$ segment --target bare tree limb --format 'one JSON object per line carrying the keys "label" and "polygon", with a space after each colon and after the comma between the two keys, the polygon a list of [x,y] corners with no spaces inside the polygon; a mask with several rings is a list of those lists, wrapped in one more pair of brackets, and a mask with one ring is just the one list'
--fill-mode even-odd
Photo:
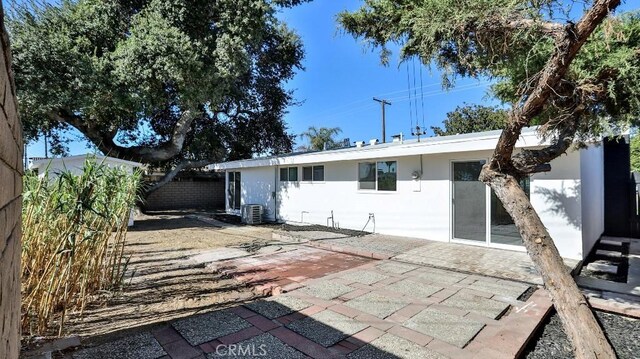
{"label": "bare tree limb", "polygon": [[63,110],[59,110],[49,114],[53,119],[71,125],[81,132],[95,145],[104,153],[117,158],[136,161],[145,163],[166,161],[174,157],[182,151],[186,136],[196,116],[195,112],[191,110],[184,111],[175,126],[170,140],[156,147],[135,146],[129,147],[121,146],[115,143],[114,138],[117,132],[112,130],[111,131],[95,125],[91,122],[76,115],[70,114]]}
{"label": "bare tree limb", "polygon": [[154,192],[163,186],[171,181],[181,171],[185,169],[195,168],[199,168],[216,162],[216,160],[210,159],[206,159],[202,160],[186,160],[181,162],[163,176],[159,181],[155,183],[145,190],[145,197]]}

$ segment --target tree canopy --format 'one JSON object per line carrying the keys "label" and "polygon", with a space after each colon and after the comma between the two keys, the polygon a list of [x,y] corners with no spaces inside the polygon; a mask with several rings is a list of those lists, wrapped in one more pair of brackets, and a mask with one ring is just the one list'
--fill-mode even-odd
{"label": "tree canopy", "polygon": [[[581,14],[579,3],[549,0],[544,1],[510,0],[365,0],[365,4],[358,11],[340,13],[339,20],[346,32],[363,39],[374,48],[380,48],[383,62],[388,62],[390,52],[386,49],[389,43],[401,44],[401,59],[419,57],[424,64],[442,69],[444,86],[453,86],[457,77],[487,78],[496,82],[491,93],[504,102],[513,104],[523,100],[539,78],[539,73],[555,50],[555,41],[577,22],[575,13]],[[581,113],[577,134],[582,140],[606,131],[613,125],[627,125],[637,122],[640,113],[640,15],[636,12],[608,17],[585,42],[563,78],[562,84],[548,103],[535,116],[540,124],[549,124],[542,129],[554,130],[565,125],[562,121],[577,110]],[[593,1],[586,1],[585,8]]]}
{"label": "tree canopy", "polygon": [[282,119],[287,107],[295,103],[291,92],[283,84],[302,68],[303,46],[298,36],[276,17],[277,8],[297,5],[306,0],[76,0],[64,0],[56,4],[14,6],[7,19],[12,45],[14,70],[25,137],[30,140],[47,133],[58,151],[65,150],[61,135],[71,127],[76,128],[101,151],[112,156],[160,165],[200,166],[215,161],[246,158],[255,153],[276,153],[290,150],[293,140]]}
{"label": "tree canopy", "polygon": [[[589,0],[585,1],[543,0],[366,0],[359,10],[340,14],[339,21],[347,33],[362,38],[374,47],[380,47],[383,62],[388,61],[387,43],[393,42],[401,44],[401,58],[419,57],[424,64],[432,64],[442,70],[445,87],[452,86],[457,76],[491,79],[497,84],[491,88],[494,95],[511,106],[491,158],[483,167],[479,179],[490,187],[514,221],[529,254],[551,296],[578,358],[615,358],[616,354],[604,335],[584,296],[567,270],[554,242],[527,195],[519,185],[519,180],[532,174],[551,170],[551,162],[576,144],[581,145],[614,128],[636,124],[640,114],[640,18],[638,12],[614,15],[622,0]],[[538,131],[549,142],[538,149],[514,150],[523,128],[535,123],[541,124]]]}
{"label": "tree canopy", "polygon": [[470,133],[502,129],[507,119],[507,111],[501,108],[479,105],[466,105],[457,106],[455,110],[447,113],[447,117],[443,122],[443,128],[433,126],[430,128],[434,131],[435,135],[443,136]]}

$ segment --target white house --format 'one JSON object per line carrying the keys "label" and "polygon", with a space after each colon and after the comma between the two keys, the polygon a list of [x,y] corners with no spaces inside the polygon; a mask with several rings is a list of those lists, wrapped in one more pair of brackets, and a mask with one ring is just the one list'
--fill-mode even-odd
{"label": "white house", "polygon": [[54,158],[32,158],[29,165],[29,169],[36,171],[41,178],[43,176],[48,167],[49,175],[56,175],[63,171],[68,171],[74,174],[81,174],[87,158],[92,158],[99,164],[114,168],[121,168],[125,170],[129,173],[133,173],[134,168],[139,168],[143,165],[137,162],[129,161],[107,156],[96,154],[85,154],[73,156]]}
{"label": "white house", "polygon": [[[142,167],[141,163],[131,161],[123,160],[117,158],[95,154],[85,154],[73,156],[56,158],[34,158],[30,160],[29,169],[37,172],[39,177],[43,178],[48,169],[49,176],[56,176],[65,170],[75,175],[79,175],[83,173],[83,168],[85,163],[88,158],[94,159],[97,163],[113,168],[119,168],[124,170],[128,173],[133,173],[134,169]],[[132,208],[129,218],[128,226],[134,225],[134,212]]]}
{"label": "white house", "polygon": [[[523,250],[520,237],[512,221],[489,187],[477,180],[482,166],[489,159],[500,135],[500,130],[479,133],[438,137],[381,144],[376,143],[335,150],[304,153],[229,162],[212,165],[213,169],[226,172],[226,211],[239,214],[242,204],[259,204],[263,206],[265,218],[289,222],[304,222],[360,230],[366,225],[366,230],[378,233],[517,250]],[[555,241],[562,257],[584,259],[604,230],[604,196],[603,147],[595,143],[587,148],[573,151],[554,160],[551,172],[535,174],[522,183],[531,201]],[[544,146],[534,128],[524,130],[516,148],[534,148]]]}

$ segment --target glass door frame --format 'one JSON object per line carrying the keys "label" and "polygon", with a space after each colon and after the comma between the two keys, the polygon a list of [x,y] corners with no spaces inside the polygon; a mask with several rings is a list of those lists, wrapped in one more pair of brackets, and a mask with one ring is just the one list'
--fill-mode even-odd
{"label": "glass door frame", "polygon": [[450,160],[449,163],[450,205],[450,233],[449,237],[451,243],[455,243],[485,247],[525,252],[527,250],[524,246],[495,243],[491,242],[491,198],[492,190],[489,185],[485,185],[485,241],[481,241],[457,238],[454,236],[455,216],[454,179],[454,163],[477,162],[481,162],[488,163],[489,158],[480,158],[474,157],[474,158]]}

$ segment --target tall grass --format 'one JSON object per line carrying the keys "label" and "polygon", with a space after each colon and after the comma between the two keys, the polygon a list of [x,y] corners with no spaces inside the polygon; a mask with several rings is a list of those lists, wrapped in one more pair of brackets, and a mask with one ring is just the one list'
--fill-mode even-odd
{"label": "tall grass", "polygon": [[44,334],[57,327],[58,335],[62,333],[68,311],[83,311],[91,296],[105,290],[109,291],[118,289],[122,282],[128,260],[123,256],[129,215],[137,199],[137,192],[140,181],[140,173],[128,174],[124,169],[110,168],[89,158],[85,163],[82,173],[75,175],[68,171],[61,172],[57,178],[47,171],[42,179],[32,172],[24,176],[23,207],[22,288],[22,329],[25,334]]}

